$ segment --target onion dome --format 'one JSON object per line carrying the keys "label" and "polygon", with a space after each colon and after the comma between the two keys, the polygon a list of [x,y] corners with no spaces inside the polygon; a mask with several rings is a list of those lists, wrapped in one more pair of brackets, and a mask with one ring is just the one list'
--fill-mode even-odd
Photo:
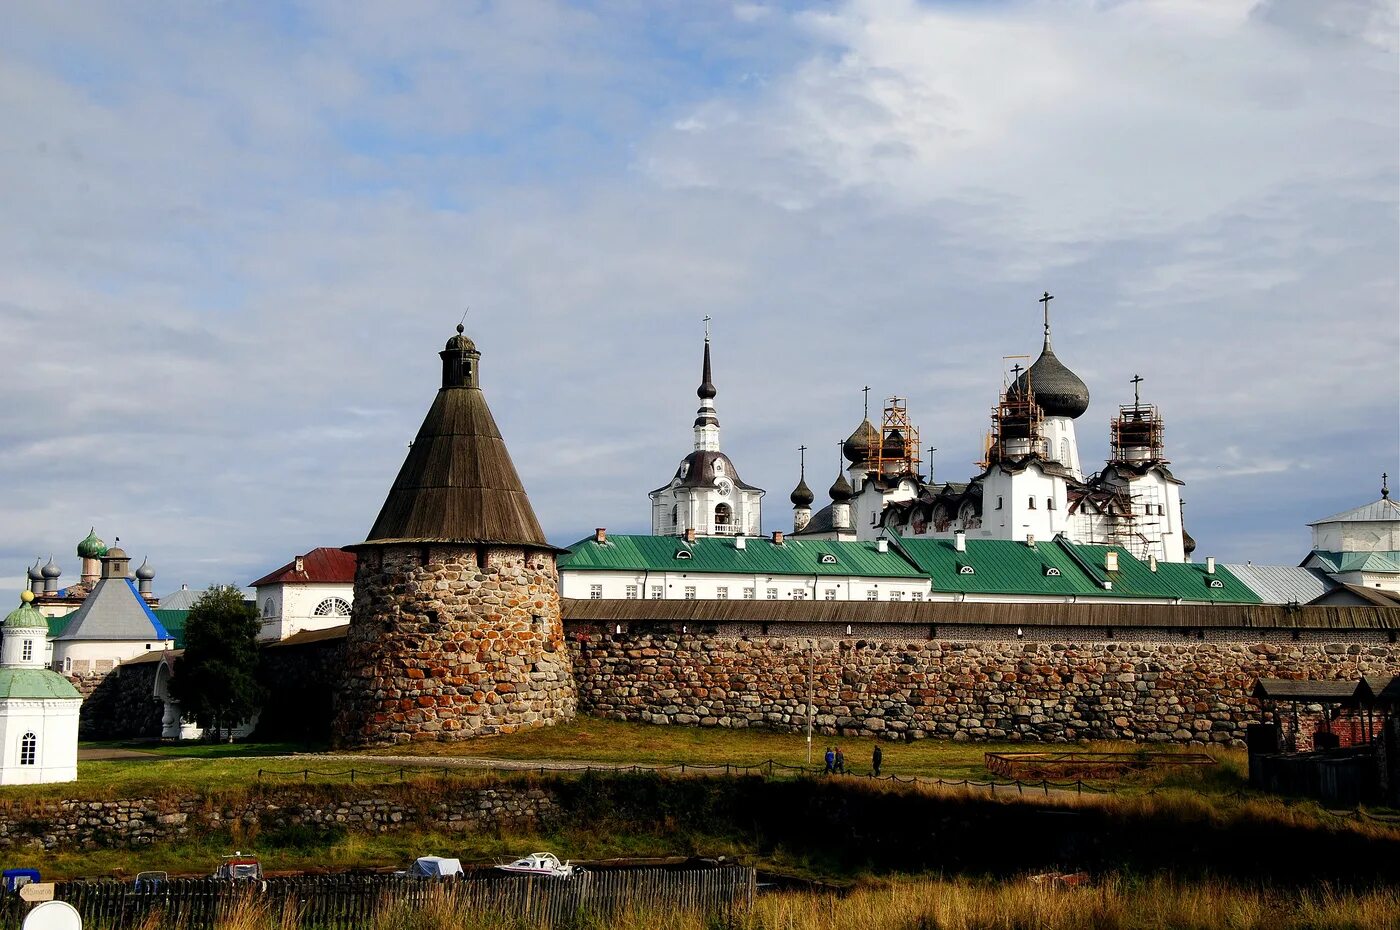
{"label": "onion dome", "polygon": [[41,629],[47,632],[48,627],[46,619],[32,603],[34,596],[32,592],[24,591],[21,595],[21,604],[6,616],[3,626],[6,631],[13,630],[36,630]]}
{"label": "onion dome", "polygon": [[135,572],[135,577],[139,580],[152,580],[155,576],[155,570],[149,566],[147,559],[143,559],[143,563]]}
{"label": "onion dome", "polygon": [[36,558],[35,564],[29,568],[27,574],[28,578],[31,582],[36,581],[42,581],[44,577],[43,572],[40,567],[40,560]]}
{"label": "onion dome", "polygon": [[844,473],[838,473],[838,477],[829,490],[830,497],[834,503],[843,503],[849,501],[854,495],[853,490]]}
{"label": "onion dome", "polygon": [[1047,330],[1042,353],[1027,371],[1022,373],[1013,384],[1012,392],[1019,393],[1025,391],[1028,378],[1036,402],[1047,416],[1077,418],[1087,410],[1090,400],[1088,388],[1082,380],[1059,360],[1053,351],[1049,334]]}
{"label": "onion dome", "polygon": [[1193,537],[1183,528],[1182,533],[1183,550],[1185,555],[1189,556],[1197,549],[1197,544]]}
{"label": "onion dome", "polygon": [[803,508],[809,507],[814,502],[815,498],[814,494],[806,483],[805,479],[800,479],[799,483],[790,495],[790,500],[794,507]]}
{"label": "onion dome", "polygon": [[92,528],[85,539],[80,542],[77,547],[77,554],[80,558],[91,559],[102,558],[107,552],[107,545],[95,535],[95,528]]}
{"label": "onion dome", "polygon": [[843,445],[843,454],[851,464],[861,464],[870,460],[880,445],[880,436],[867,417],[847,439]]}
{"label": "onion dome", "polygon": [[894,429],[885,437],[882,448],[882,454],[884,458],[899,458],[903,457],[905,453],[904,444],[904,438],[900,430]]}
{"label": "onion dome", "polygon": [[45,579],[57,579],[62,573],[61,568],[55,563],[51,557],[47,564],[42,569],[42,574]]}

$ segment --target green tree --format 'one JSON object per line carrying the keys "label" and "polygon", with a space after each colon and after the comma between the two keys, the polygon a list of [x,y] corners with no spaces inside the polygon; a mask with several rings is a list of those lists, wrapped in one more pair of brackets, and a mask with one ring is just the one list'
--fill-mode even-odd
{"label": "green tree", "polygon": [[176,659],[170,685],[171,696],[180,704],[183,718],[197,722],[213,740],[252,717],[260,708],[265,693],[256,678],[258,658],[256,639],[260,626],[256,610],[245,602],[240,591],[234,586],[215,586],[209,588],[194,603],[186,620],[184,654]]}

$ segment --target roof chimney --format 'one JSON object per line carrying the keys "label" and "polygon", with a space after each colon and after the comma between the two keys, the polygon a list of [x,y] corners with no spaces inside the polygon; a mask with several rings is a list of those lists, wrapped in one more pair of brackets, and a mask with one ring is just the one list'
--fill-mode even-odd
{"label": "roof chimney", "polygon": [[605,544],[607,540],[607,532],[605,527],[600,527],[595,529],[595,542],[598,544]]}
{"label": "roof chimney", "polygon": [[1105,552],[1104,561],[1104,571],[1115,572],[1119,570],[1119,562],[1117,550],[1110,549]]}
{"label": "roof chimney", "polygon": [[737,550],[744,550],[746,547],[746,538],[741,535],[735,537],[734,544],[734,548]]}
{"label": "roof chimney", "polygon": [[1025,542],[1026,542],[1027,547],[1034,549],[1036,545],[1036,540],[1034,534],[1027,534]]}
{"label": "roof chimney", "polygon": [[1215,557],[1211,556],[1206,558],[1206,574],[1215,574],[1216,564]]}
{"label": "roof chimney", "polygon": [[772,543],[775,545],[783,545],[784,537],[784,532],[776,530],[772,534]]}
{"label": "roof chimney", "polygon": [[1154,573],[1158,571],[1158,563],[1156,555],[1154,554],[1149,555],[1148,566],[1150,571]]}
{"label": "roof chimney", "polygon": [[294,563],[294,571],[297,573],[304,573],[304,560],[302,556],[296,556]]}
{"label": "roof chimney", "polygon": [[686,529],[684,538],[687,544],[693,544],[696,539],[696,529],[692,527]]}
{"label": "roof chimney", "polygon": [[962,530],[956,530],[954,536],[954,543],[955,551],[962,552],[966,552],[966,533]]}
{"label": "roof chimney", "polygon": [[881,537],[876,540],[877,552],[884,553],[888,552],[889,546],[888,538]]}

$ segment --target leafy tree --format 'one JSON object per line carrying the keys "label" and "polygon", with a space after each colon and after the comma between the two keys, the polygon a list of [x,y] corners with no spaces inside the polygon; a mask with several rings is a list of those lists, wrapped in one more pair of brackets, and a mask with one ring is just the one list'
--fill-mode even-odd
{"label": "leafy tree", "polygon": [[256,643],[260,622],[255,609],[246,603],[237,587],[212,586],[200,596],[192,606],[185,625],[185,650],[175,663],[170,685],[171,696],[180,704],[183,718],[195,720],[213,739],[252,717],[259,709],[265,693],[256,679],[258,657]]}

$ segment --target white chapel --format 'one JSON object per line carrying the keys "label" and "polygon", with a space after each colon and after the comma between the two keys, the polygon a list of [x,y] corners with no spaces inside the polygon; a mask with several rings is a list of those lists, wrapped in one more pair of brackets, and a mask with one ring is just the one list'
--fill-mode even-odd
{"label": "white chapel", "polygon": [[5,618],[0,636],[0,784],[28,784],[76,780],[79,714],[83,696],[66,678],[45,666],[45,644],[48,628],[47,620],[33,604],[34,594],[26,589],[21,596],[21,604]]}

